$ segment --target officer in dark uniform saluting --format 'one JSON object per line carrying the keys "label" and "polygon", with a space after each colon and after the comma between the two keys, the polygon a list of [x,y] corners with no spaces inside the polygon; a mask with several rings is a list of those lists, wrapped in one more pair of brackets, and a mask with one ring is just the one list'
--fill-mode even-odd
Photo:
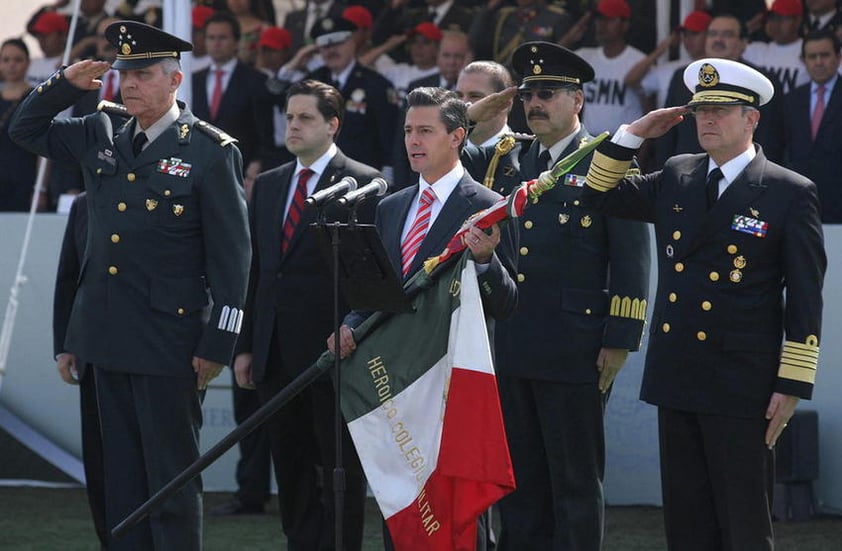
{"label": "officer in dark uniform saluting", "polygon": [[[693,62],[683,72],[684,85],[694,93],[688,105],[653,111],[619,130],[610,142],[601,143],[588,173],[584,199],[604,212],[654,223],[660,274],[640,398],[658,407],[662,485],[667,541],[670,550],[703,549],[772,550],[771,492],[775,469],[772,450],[800,398],[811,398],[818,360],[822,304],[822,287],[826,262],[816,184],[767,160],[761,147],[751,141],[761,113],[759,109],[773,97],[773,84],[759,72],[736,61],[710,57]],[[695,116],[698,140],[705,153],[673,156],[659,172],[619,179],[642,140],[660,136],[692,112]]]}
{"label": "officer in dark uniform saluting", "polygon": [[[628,352],[638,350],[646,312],[649,277],[649,231],[644,224],[611,218],[582,205],[579,199],[590,158],[586,157],[519,218],[518,307],[512,316],[500,323],[495,342],[501,401],[518,489],[500,501],[502,528],[500,550],[539,549],[598,550],[603,538],[604,406],[614,378],[625,362]],[[549,42],[526,42],[515,51],[511,61],[522,78],[519,93],[534,142],[524,143],[517,176],[494,180],[494,190],[506,194],[522,181],[533,179],[592,138],[579,119],[584,100],[582,85],[595,77],[592,67],[575,53]]]}
{"label": "officer in dark uniform saluting", "polygon": [[[123,20],[107,27],[106,38],[119,49],[113,68],[120,71],[123,106],[110,105],[84,118],[52,119],[88,91],[102,86],[99,77],[110,67],[107,62],[83,60],[55,73],[25,100],[9,128],[14,140],[38,154],[61,161],[80,163],[88,194],[89,225],[86,249],[65,343],[65,349],[93,365],[101,414],[104,461],[106,518],[109,530],[198,457],[202,399],[207,385],[229,362],[242,321],[250,254],[247,216],[243,190],[241,155],[228,136],[194,117],[186,106],[174,98],[183,78],[179,62],[180,51],[191,51],[192,45],[148,25]],[[201,481],[196,478],[122,538],[109,542],[109,549],[201,549]],[[116,126],[104,111],[122,111],[126,123]],[[203,321],[203,311],[212,298],[209,321]]]}

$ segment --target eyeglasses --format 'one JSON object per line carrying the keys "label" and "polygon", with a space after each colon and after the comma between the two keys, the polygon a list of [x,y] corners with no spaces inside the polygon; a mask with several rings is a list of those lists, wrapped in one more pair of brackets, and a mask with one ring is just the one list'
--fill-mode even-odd
{"label": "eyeglasses", "polygon": [[531,101],[534,96],[543,101],[548,101],[552,99],[557,92],[563,90],[563,88],[546,88],[542,89],[539,89],[535,91],[529,90],[523,90],[518,92],[519,99],[525,103]]}

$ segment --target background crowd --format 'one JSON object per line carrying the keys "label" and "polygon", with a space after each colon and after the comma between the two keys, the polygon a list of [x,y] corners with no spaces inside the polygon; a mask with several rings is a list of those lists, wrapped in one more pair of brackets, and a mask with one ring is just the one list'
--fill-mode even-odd
{"label": "background crowd", "polygon": [[[257,174],[292,159],[284,144],[283,99],[289,84],[310,76],[339,86],[349,112],[337,144],[353,158],[382,170],[395,190],[414,181],[401,143],[405,93],[419,86],[439,85],[453,90],[460,70],[473,60],[494,60],[511,69],[511,54],[520,43],[532,40],[555,42],[572,49],[594,66],[597,78],[587,85],[583,121],[591,132],[613,131],[618,121],[631,120],[652,109],[688,100],[679,75],[688,62],[705,56],[745,61],[770,75],[779,92],[762,120],[757,139],[770,158],[813,179],[820,188],[824,223],[842,222],[842,198],[830,179],[839,162],[839,93],[833,93],[839,62],[838,44],[831,38],[842,18],[834,0],[774,0],[768,10],[763,0],[696,2],[698,9],[683,20],[667,38],[656,44],[655,3],[641,0],[462,0],[362,0],[346,3],[333,0],[204,0],[193,7],[193,109],[196,114],[238,138],[243,155],[247,190]],[[66,40],[73,41],[72,60],[88,57],[113,61],[115,52],[103,38],[103,28],[120,17],[161,25],[161,6],[154,0],[82,0],[80,22],[73,37],[69,37],[68,1],[58,1],[34,12],[24,31],[36,39],[39,51],[29,51],[23,41],[11,39],[3,44],[1,70],[0,155],[12,169],[0,176],[0,211],[27,211],[35,173],[35,158],[9,142],[5,125],[22,97],[50,75],[60,63]],[[638,157],[644,171],[656,170],[671,154],[699,150],[691,123],[646,146]],[[79,193],[84,185],[74,167],[50,166],[38,206],[39,211],[56,211],[62,195]],[[105,75],[103,89],[78,102],[68,116],[92,112],[101,98],[119,102],[119,75],[114,70]],[[339,30],[337,25],[354,33],[351,42],[318,47],[316,36]],[[802,51],[803,37],[818,30],[829,31],[827,43],[805,56]],[[812,130],[816,87],[822,85],[822,127]],[[529,132],[520,109],[512,109],[509,124],[514,131]],[[709,31],[710,15],[732,14]],[[805,86],[813,89],[811,109],[803,108]]]}

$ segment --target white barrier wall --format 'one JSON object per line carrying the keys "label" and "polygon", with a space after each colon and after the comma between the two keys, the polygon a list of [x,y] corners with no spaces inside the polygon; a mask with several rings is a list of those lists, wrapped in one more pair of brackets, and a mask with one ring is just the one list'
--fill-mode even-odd
{"label": "white barrier wall", "polygon": [[[52,355],[51,310],[55,267],[66,218],[58,215],[37,215],[30,253],[25,272],[29,280],[20,293],[20,303],[7,371],[0,389],[0,403],[69,452],[80,456],[78,400],[77,389],[64,384],[57,375]],[[608,459],[606,479],[606,499],[611,504],[660,504],[660,485],[655,408],[637,400],[645,349],[630,356],[628,363],[618,377],[609,402],[606,431]],[[801,403],[800,408],[817,410],[819,414],[820,477],[814,488],[821,506],[842,510],[842,424],[842,401],[835,394],[835,389],[842,388],[842,372],[835,363],[842,360],[842,340],[838,336],[842,317],[842,226],[825,226],[829,265],[825,288],[825,308],[819,372],[813,401]],[[26,223],[26,215],[0,213],[0,313],[5,311]],[[230,376],[226,371],[208,392],[204,405],[205,423],[202,433],[203,449],[208,449],[234,427],[229,388]],[[205,472],[206,489],[235,489],[234,472],[237,449],[230,451]],[[655,279],[650,286],[654,295]]]}

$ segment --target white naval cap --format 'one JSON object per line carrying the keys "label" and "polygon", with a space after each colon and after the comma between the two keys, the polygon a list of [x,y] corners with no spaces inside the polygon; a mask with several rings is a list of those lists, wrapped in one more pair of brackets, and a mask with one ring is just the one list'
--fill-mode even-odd
{"label": "white naval cap", "polygon": [[685,86],[694,94],[687,106],[692,108],[701,105],[746,105],[754,107],[762,106],[771,100],[774,94],[774,88],[770,80],[760,72],[744,64],[735,61],[717,58],[705,58],[690,63],[684,71],[683,78]]}

